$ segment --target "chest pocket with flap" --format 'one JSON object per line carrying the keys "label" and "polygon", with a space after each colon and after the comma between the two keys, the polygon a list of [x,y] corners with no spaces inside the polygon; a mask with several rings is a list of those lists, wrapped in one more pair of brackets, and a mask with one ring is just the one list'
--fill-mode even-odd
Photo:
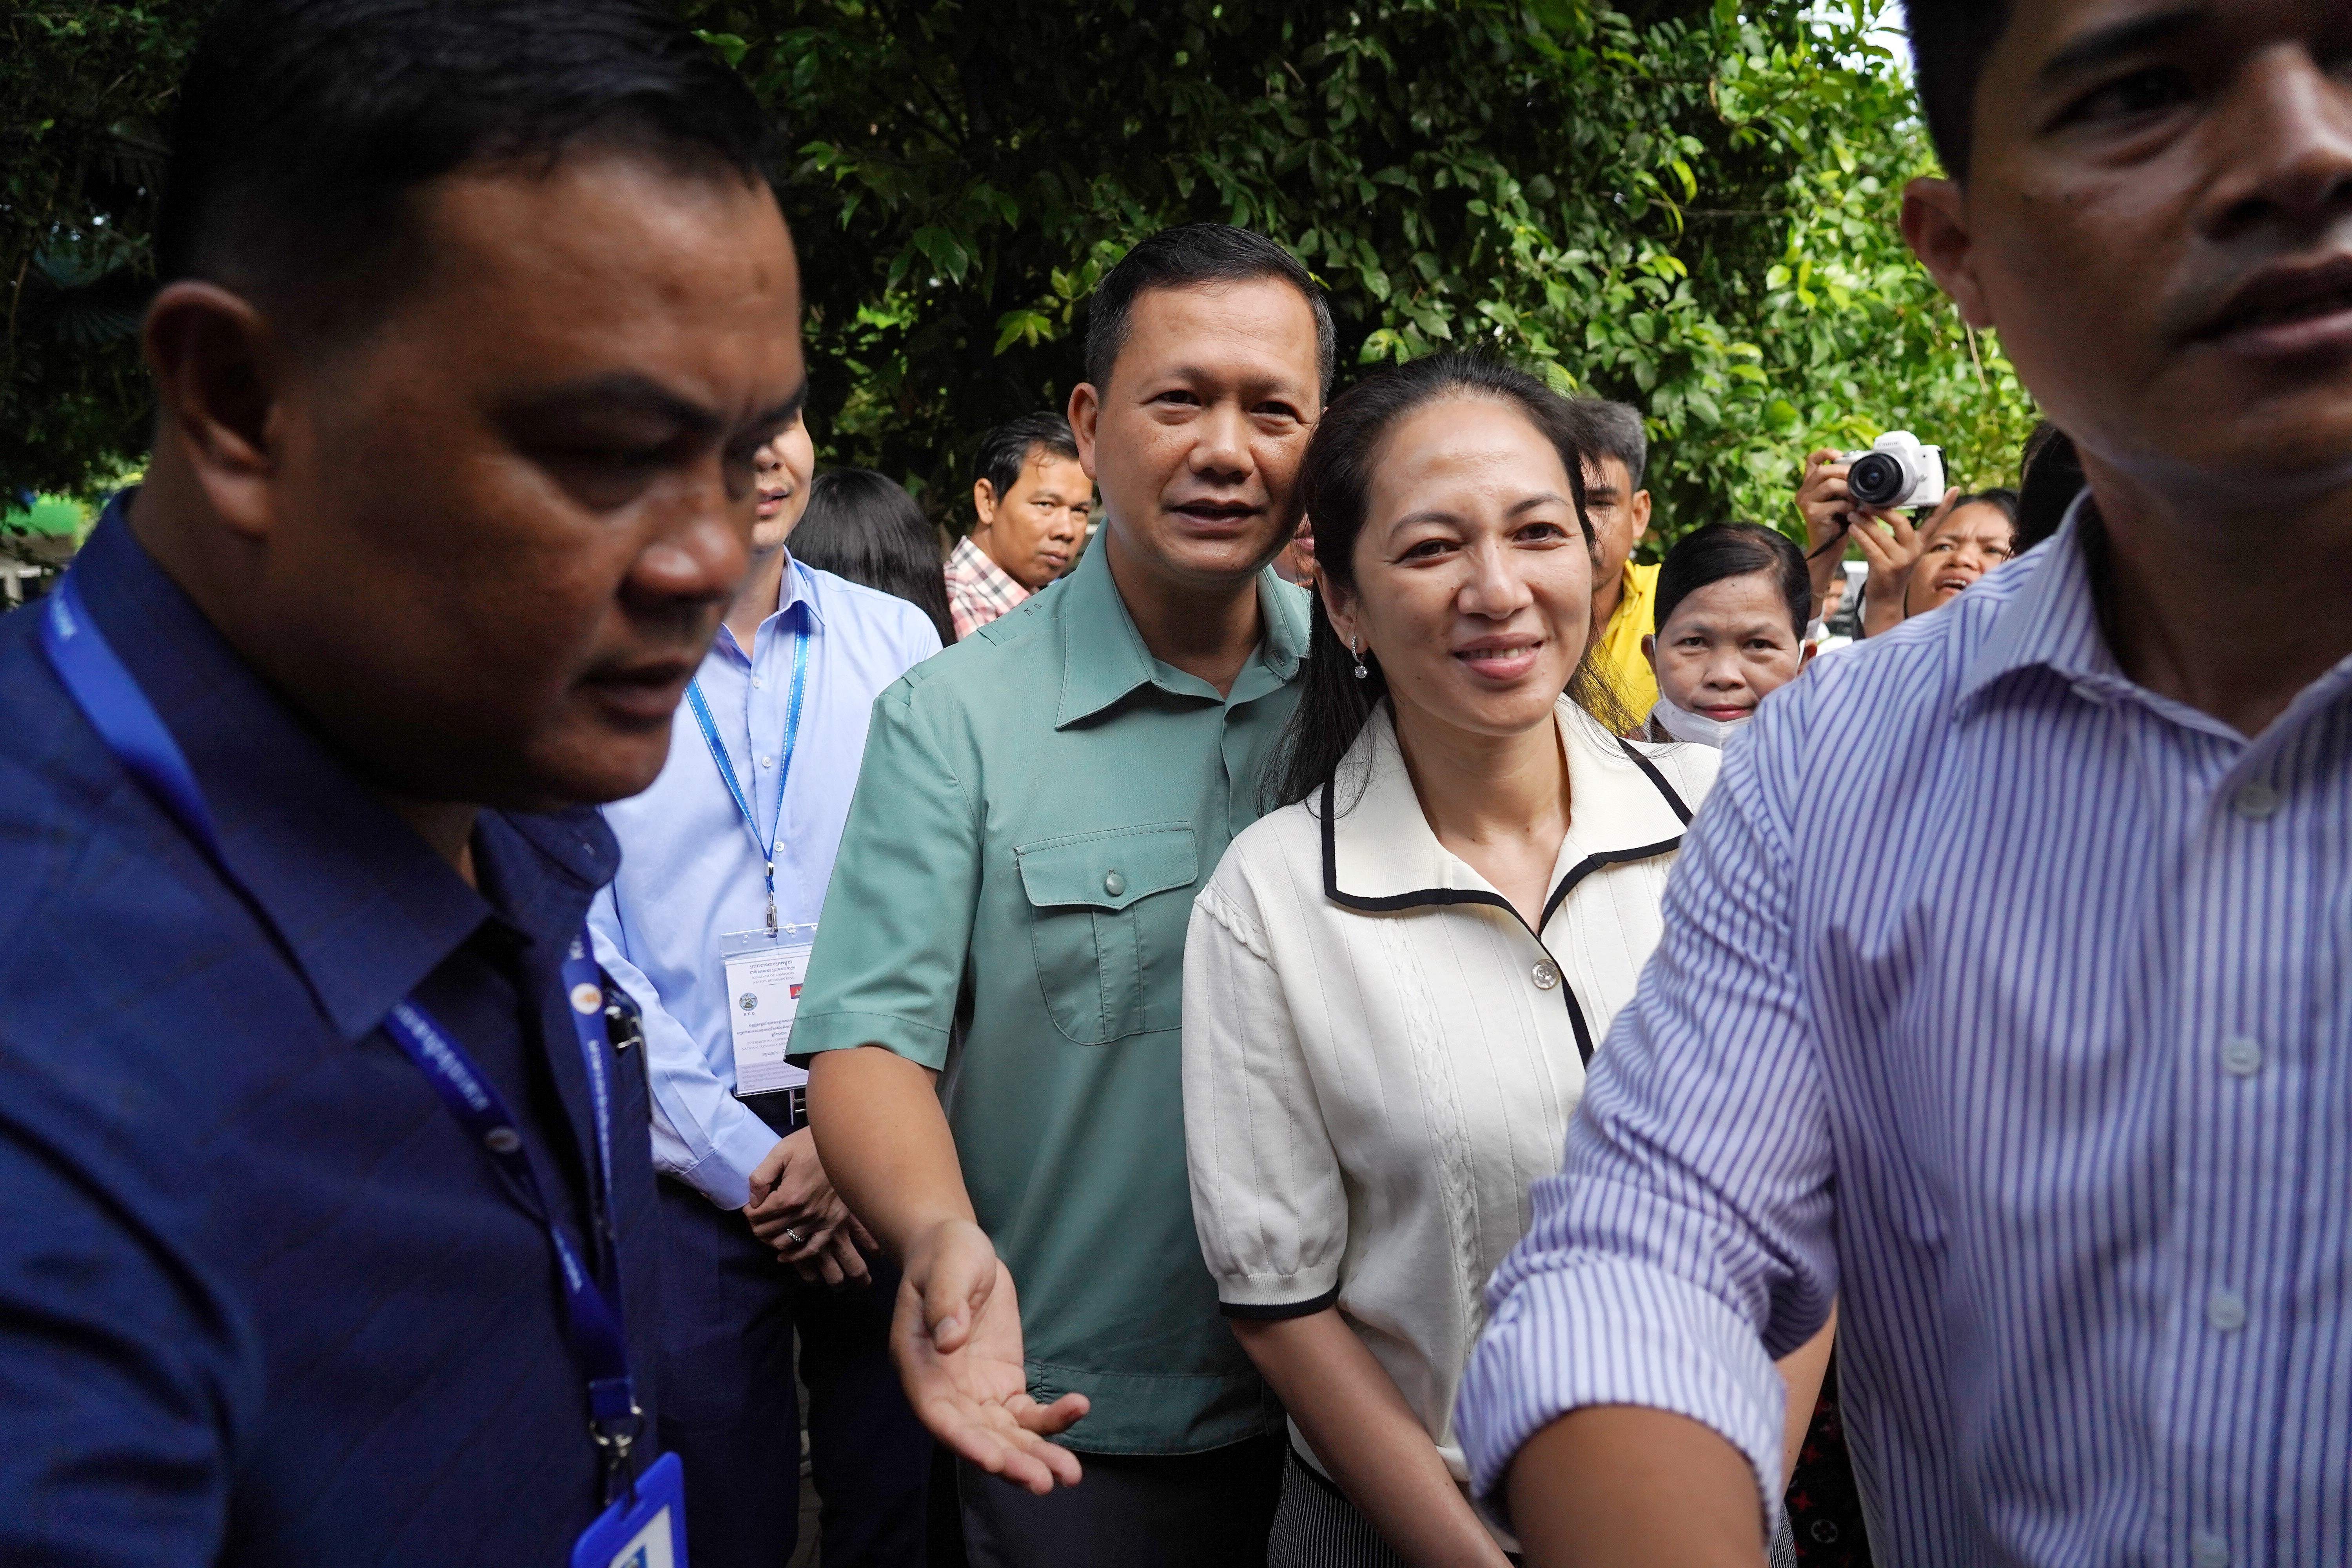
{"label": "chest pocket with flap", "polygon": [[1016,847],[1015,855],[1030,911],[1036,970],[1046,1008],[1059,1032],[1076,1044],[1103,1045],[1139,1032],[1175,1027],[1180,1018],[1182,951],[1199,867],[1192,826],[1172,822],[1076,835]]}

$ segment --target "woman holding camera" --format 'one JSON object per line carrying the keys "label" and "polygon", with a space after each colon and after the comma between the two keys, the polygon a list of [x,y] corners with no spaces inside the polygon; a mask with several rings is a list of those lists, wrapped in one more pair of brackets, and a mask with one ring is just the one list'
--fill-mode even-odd
{"label": "woman holding camera", "polygon": [[1450,1410],[1483,1314],[1481,1288],[1526,1226],[1530,1184],[1554,1171],[1589,1060],[1659,935],[1660,898],[1685,823],[1716,774],[1713,751],[1618,741],[1631,722],[1588,667],[1594,538],[1582,512],[1580,449],[1569,405],[1529,376],[1474,358],[1418,361],[1353,389],[1327,411],[1304,462],[1298,503],[1316,519],[1320,581],[1309,665],[1276,810],[1238,837],[1196,902],[1186,952],[1183,1071],[1189,1163],[1201,1245],[1235,1332],[1290,1411],[1294,1446],[1268,1555],[1271,1564],[1503,1563],[1507,1547],[1471,1510]]}

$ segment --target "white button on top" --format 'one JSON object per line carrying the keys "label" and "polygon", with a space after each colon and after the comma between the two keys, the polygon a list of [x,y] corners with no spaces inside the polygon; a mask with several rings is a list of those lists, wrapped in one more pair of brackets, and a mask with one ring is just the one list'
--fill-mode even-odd
{"label": "white button on top", "polygon": [[1127,880],[1118,869],[1112,869],[1105,876],[1104,889],[1107,895],[1116,898],[1122,894],[1127,887]]}
{"label": "white button on top", "polygon": [[2226,1071],[2234,1076],[2249,1077],[2260,1072],[2263,1064],[2263,1051],[2259,1042],[2245,1037],[2234,1037],[2226,1041],[2222,1048],[2221,1062]]}
{"label": "white button on top", "polygon": [[763,754],[759,759],[760,766],[763,768],[772,768],[774,762],[773,756]]}
{"label": "white button on top", "polygon": [[2191,1557],[2196,1568],[2227,1568],[2231,1558],[2228,1543],[2220,1536],[2209,1531],[2200,1531],[2191,1535]]}
{"label": "white button on top", "polygon": [[751,683],[753,689],[763,689],[764,683],[762,678],[755,675],[751,677]]}
{"label": "white button on top", "polygon": [[2247,1319],[2247,1308],[2243,1300],[2236,1291],[2224,1288],[2217,1288],[2210,1294],[2207,1305],[2207,1316],[2213,1329],[2225,1332],[2233,1332],[2243,1327]]}
{"label": "white button on top", "polygon": [[2254,782],[2242,786],[2233,798],[2232,808],[2239,816],[2250,820],[2261,820],[2271,816],[2276,810],[2280,803],[2278,792],[2267,783]]}
{"label": "white button on top", "polygon": [[1561,980],[1561,972],[1554,962],[1547,958],[1537,962],[1532,967],[1531,975],[1534,984],[1540,989],[1549,991],[1558,986]]}
{"label": "white button on top", "polygon": [[503,1155],[514,1152],[520,1147],[520,1136],[510,1127],[502,1125],[491,1128],[484,1136],[485,1144],[493,1152]]}

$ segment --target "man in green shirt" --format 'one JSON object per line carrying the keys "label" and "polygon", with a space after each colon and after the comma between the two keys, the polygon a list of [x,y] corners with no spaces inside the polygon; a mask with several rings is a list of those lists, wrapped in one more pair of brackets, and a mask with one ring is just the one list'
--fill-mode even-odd
{"label": "man in green shirt", "polygon": [[960,1490],[972,1563],[1234,1565],[1262,1560],[1280,1474],[1280,1411],[1222,1321],[1193,1226],[1184,1159],[1179,1037],[1183,943],[1193,894],[1265,802],[1267,764],[1294,706],[1307,625],[1306,597],[1266,569],[1293,530],[1290,491],[1332,373],[1333,330],[1319,291],[1297,261],[1261,236],[1201,224],[1148,238],[1103,280],[1091,303],[1086,382],[1073,392],[1068,416],[1106,513],[1099,541],[1071,575],[917,668],[879,697],[791,1044],[811,1064],[810,1120],[835,1189],[905,1265],[893,1348],[916,1411],[961,1458]]}

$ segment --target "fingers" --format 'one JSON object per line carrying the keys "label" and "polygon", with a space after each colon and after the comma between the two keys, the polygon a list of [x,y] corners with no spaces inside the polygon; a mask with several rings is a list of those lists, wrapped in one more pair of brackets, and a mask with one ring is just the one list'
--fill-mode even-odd
{"label": "fingers", "polygon": [[751,1207],[757,1207],[776,1187],[792,1156],[792,1138],[783,1138],[776,1141],[754,1169],[750,1181]]}
{"label": "fingers", "polygon": [[845,1280],[861,1286],[871,1283],[870,1268],[847,1227],[829,1232],[827,1241],[827,1254]]}
{"label": "fingers", "polygon": [[846,1224],[857,1247],[866,1252],[876,1253],[881,1250],[880,1244],[864,1224],[853,1214],[846,1214]]}

